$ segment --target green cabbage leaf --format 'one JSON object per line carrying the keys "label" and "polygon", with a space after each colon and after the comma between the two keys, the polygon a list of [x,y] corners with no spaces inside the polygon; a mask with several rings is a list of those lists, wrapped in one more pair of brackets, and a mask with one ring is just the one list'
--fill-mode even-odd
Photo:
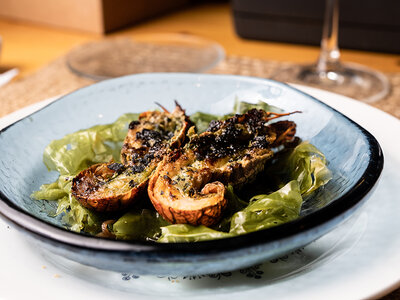
{"label": "green cabbage leaf", "polygon": [[119,162],[119,155],[122,143],[126,135],[129,122],[138,118],[138,114],[126,114],[119,117],[115,123],[104,125],[99,125],[67,135],[61,139],[52,141],[44,150],[43,160],[48,169],[57,171],[62,175],[67,175],[76,174],[80,171],[87,168],[92,164],[110,161],[112,159]]}
{"label": "green cabbage leaf", "polygon": [[99,125],[67,135],[61,139],[52,141],[45,149],[43,157],[43,161],[49,170],[57,171],[60,175],[56,181],[52,183],[42,185],[39,190],[32,193],[31,198],[39,200],[58,201],[57,211],[50,213],[56,216],[63,213],[62,221],[67,224],[70,230],[77,232],[83,231],[92,234],[98,233],[101,229],[101,224],[104,220],[104,216],[95,213],[81,206],[80,204],[70,193],[72,180],[80,171],[96,163],[105,162],[112,160],[119,161],[119,155],[122,143],[126,135],[128,128],[128,124],[133,120],[138,120],[138,114],[124,114],[113,123],[104,125]]}
{"label": "green cabbage leaf", "polygon": [[156,211],[147,209],[139,209],[137,210],[133,210],[125,214],[121,217],[113,224],[112,229],[117,239],[128,240],[138,239],[141,240],[156,240],[161,233],[161,227],[170,224],[162,218]]}

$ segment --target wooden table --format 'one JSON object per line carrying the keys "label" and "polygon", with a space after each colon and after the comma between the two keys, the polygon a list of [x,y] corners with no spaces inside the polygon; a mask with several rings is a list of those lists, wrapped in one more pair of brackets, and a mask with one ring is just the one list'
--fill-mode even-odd
{"label": "wooden table", "polygon": [[[235,33],[229,4],[223,3],[207,4],[187,8],[116,32],[109,35],[119,37],[145,33],[160,32],[182,32],[189,33],[217,41],[224,47],[228,55],[235,55],[279,61],[288,61],[301,63],[312,62],[318,57],[319,51],[318,47],[259,41],[244,40],[238,37]],[[84,42],[102,39],[103,36],[57,28],[46,27],[42,25],[32,24],[0,19],[0,34],[3,38],[3,49],[0,62],[0,70],[16,67],[20,70],[19,78],[24,78],[50,62],[68,52],[71,48]],[[400,55],[348,50],[342,50],[342,60],[351,61],[385,72],[394,73],[400,73]],[[387,299],[400,299],[400,289],[384,298]]]}

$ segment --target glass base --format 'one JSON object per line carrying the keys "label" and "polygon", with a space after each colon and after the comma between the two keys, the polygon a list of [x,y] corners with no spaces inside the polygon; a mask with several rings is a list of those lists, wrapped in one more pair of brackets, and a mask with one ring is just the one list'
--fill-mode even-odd
{"label": "glass base", "polygon": [[137,35],[132,38],[115,38],[92,42],[79,46],[71,51],[67,56],[67,66],[76,74],[96,80],[100,80],[138,73],[157,72],[203,72],[213,67],[224,58],[224,50],[219,44],[205,39],[187,34],[164,33],[156,34],[147,34]]}
{"label": "glass base", "polygon": [[390,90],[390,85],[386,77],[381,73],[370,69],[363,66],[351,63],[337,65],[325,72],[319,71],[316,65],[302,66],[291,66],[280,70],[271,78],[275,80],[306,85],[311,86],[347,96],[364,102],[371,103],[382,99],[386,97]]}

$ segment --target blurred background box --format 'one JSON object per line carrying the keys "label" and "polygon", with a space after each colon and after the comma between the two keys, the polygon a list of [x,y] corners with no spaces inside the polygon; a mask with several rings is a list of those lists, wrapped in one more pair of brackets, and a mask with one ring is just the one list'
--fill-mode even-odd
{"label": "blurred background box", "polygon": [[133,23],[167,12],[185,5],[190,0],[0,0],[0,17],[32,22],[97,33],[106,33]]}
{"label": "blurred background box", "polygon": [[[321,40],[325,1],[326,0],[232,0],[232,5],[235,29],[238,35],[244,38],[315,45],[319,45]],[[344,48],[400,53],[400,0],[345,0],[340,2],[340,16],[339,47]]]}

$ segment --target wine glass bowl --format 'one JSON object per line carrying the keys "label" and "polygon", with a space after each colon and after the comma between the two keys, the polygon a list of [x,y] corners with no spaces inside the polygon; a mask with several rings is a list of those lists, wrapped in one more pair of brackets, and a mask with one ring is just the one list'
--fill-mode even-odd
{"label": "wine glass bowl", "polygon": [[370,69],[364,66],[352,63],[341,63],[340,58],[340,53],[338,45],[338,28],[339,0],[326,0],[325,14],[323,32],[321,43],[320,55],[316,63],[306,66],[293,66],[279,70],[273,77],[275,80],[308,85],[324,89],[366,102],[375,102],[387,96],[390,90],[390,85],[386,77],[381,73],[375,70]]}

